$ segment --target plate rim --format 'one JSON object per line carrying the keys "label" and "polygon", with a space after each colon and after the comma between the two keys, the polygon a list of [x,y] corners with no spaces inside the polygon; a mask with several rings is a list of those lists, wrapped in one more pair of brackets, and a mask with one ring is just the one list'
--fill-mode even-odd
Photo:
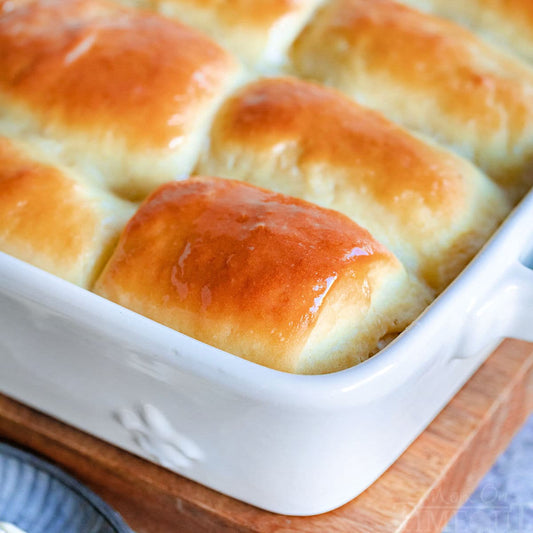
{"label": "plate rim", "polygon": [[3,439],[0,439],[0,456],[6,456],[21,460],[35,469],[41,471],[55,479],[85,501],[114,529],[116,533],[134,533],[132,529],[126,524],[121,515],[88,487],[58,466],[50,462],[45,458],[37,455],[33,452],[16,446]]}

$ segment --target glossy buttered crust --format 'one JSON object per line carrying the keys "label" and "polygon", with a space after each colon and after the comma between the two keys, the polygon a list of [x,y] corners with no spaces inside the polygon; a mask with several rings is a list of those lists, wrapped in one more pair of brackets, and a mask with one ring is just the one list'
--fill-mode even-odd
{"label": "glossy buttered crust", "polygon": [[262,70],[272,68],[285,62],[287,49],[310,17],[320,0],[156,0],[118,0],[124,4],[155,10],[165,15],[183,22],[201,30],[244,61],[247,66]]}
{"label": "glossy buttered crust", "polygon": [[0,250],[83,287],[88,288],[103,265],[123,226],[135,210],[132,206],[105,193],[86,185],[73,173],[46,160],[40,151],[25,144],[15,143],[0,136]]}
{"label": "glossy buttered crust", "polygon": [[293,65],[296,73],[336,87],[363,104],[381,111],[399,123],[429,135],[471,159],[506,189],[512,200],[520,197],[533,183],[531,168],[533,164],[533,71],[523,64],[491,47],[466,30],[445,20],[422,13],[390,0],[333,0],[325,5],[298,38],[292,50]]}
{"label": "glossy buttered crust", "polygon": [[367,358],[382,337],[398,331],[413,319],[427,301],[427,293],[410,282],[401,263],[366,231],[341,214],[292,198],[236,181],[213,178],[193,178],[164,185],[151,195],[128,224],[113,255],[95,286],[96,293],[184,333],[249,360],[283,371],[305,373],[329,372],[347,367]]}
{"label": "glossy buttered crust", "polygon": [[344,213],[370,230],[373,235],[388,246],[434,289],[441,290],[462,268],[497,225],[508,209],[508,204],[500,190],[470,163],[434,145],[428,144],[376,113],[360,106],[336,91],[292,78],[268,78],[247,85],[225,103],[214,121],[209,149],[203,156],[197,169],[199,173],[236,178],[292,195]]}
{"label": "glossy buttered crust", "polygon": [[466,26],[481,34],[486,40],[496,45],[503,46],[520,55],[528,61],[533,61],[533,2],[528,0],[401,0],[405,4],[447,18]]}
{"label": "glossy buttered crust", "polygon": [[121,194],[134,198],[143,197],[158,184],[189,173],[195,162],[213,111],[236,78],[238,71],[237,63],[215,43],[195,30],[159,16],[124,8],[109,2],[97,0],[22,0],[14,3],[0,0],[0,131],[11,134],[42,136],[56,140],[65,160],[80,162]]}

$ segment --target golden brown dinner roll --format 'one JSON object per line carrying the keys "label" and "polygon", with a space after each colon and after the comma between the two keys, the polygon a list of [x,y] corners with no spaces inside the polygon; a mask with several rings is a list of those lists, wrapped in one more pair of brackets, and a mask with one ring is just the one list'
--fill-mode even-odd
{"label": "golden brown dinner roll", "polygon": [[121,7],[103,0],[21,0],[16,2],[0,0],[0,132],[27,137],[43,137],[58,141],[54,147],[68,163],[76,162],[121,193],[131,198],[143,197],[158,184],[190,172],[196,160],[213,112],[237,76],[238,67],[235,61],[216,44],[195,30],[158,16]]}
{"label": "golden brown dinner roll", "polygon": [[290,78],[258,80],[240,90],[221,109],[214,121],[209,149],[201,158],[197,171],[247,181],[340,211],[365,227],[434,288],[440,290],[456,275],[491,233],[509,208],[500,190],[470,163],[441,148],[424,142],[375,112],[365,109],[333,90]]}
{"label": "golden brown dinner roll", "polygon": [[88,287],[109,255],[111,246],[115,243],[119,232],[133,212],[133,206],[108,194],[84,184],[78,176],[64,168],[52,166],[37,149],[0,137],[0,250],[83,287]]}
{"label": "golden brown dinner roll", "polygon": [[294,67],[299,74],[336,87],[365,105],[381,111],[397,122],[431,136],[472,160],[506,189],[511,199],[516,199],[533,184],[533,72],[525,65],[491,47],[466,30],[448,21],[422,13],[390,0],[334,0],[325,6],[309,24],[295,43],[292,52]]}
{"label": "golden brown dinner roll", "polygon": [[118,0],[122,3],[156,10],[165,15],[182,21],[201,30],[238,56],[250,67],[266,70],[285,62],[287,49],[310,17],[320,0],[151,0]]}
{"label": "golden brown dinner roll", "polygon": [[418,9],[451,19],[470,28],[479,33],[487,40],[494,44],[506,47],[510,50],[519,54],[528,61],[533,61],[533,0],[401,0],[402,2]]}
{"label": "golden brown dinner roll", "polygon": [[279,370],[297,373],[325,373],[345,368],[365,359],[376,351],[379,340],[404,328],[426,304],[426,294],[419,285],[410,281],[401,263],[366,231],[341,214],[292,198],[236,181],[213,178],[192,178],[163,185],[148,198],[123,231],[118,245],[95,286],[95,292],[111,300],[197,339],[254,362]]}

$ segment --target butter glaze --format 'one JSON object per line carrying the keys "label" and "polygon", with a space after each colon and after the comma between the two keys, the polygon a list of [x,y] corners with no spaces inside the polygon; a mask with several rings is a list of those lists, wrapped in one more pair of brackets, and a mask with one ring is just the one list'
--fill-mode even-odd
{"label": "butter glaze", "polygon": [[26,105],[44,121],[68,123],[70,127],[101,131],[111,138],[121,136],[132,147],[145,148],[166,146],[170,149],[178,147],[181,138],[188,133],[188,127],[199,101],[209,98],[218,87],[231,61],[219,47],[192,29],[156,16],[125,9],[104,1],[90,0],[55,0],[45,3],[27,2],[27,7],[9,11],[0,18],[0,89]]}
{"label": "butter glaze", "polygon": [[[275,324],[275,330],[280,338],[287,338],[290,332],[283,327],[290,322],[303,328],[311,326],[316,320],[320,305],[315,304],[318,298],[321,302],[338,276],[337,271],[348,269],[354,278],[365,275],[370,259],[392,257],[383,247],[373,240],[367,231],[348,222],[344,216],[314,208],[303,202],[264,190],[223,180],[210,181],[195,178],[184,187],[168,184],[151,197],[127,226],[115,255],[114,266],[108,269],[108,273],[138,259],[147,260],[158,272],[158,277],[168,290],[170,300],[182,302],[189,310],[201,313],[206,311],[223,316],[239,307],[245,322],[249,313],[267,315]],[[177,235],[186,231],[186,238],[182,242]],[[148,236],[155,238],[153,242],[144,242]],[[156,265],[154,257],[165,260]],[[354,249],[365,252],[354,254]]]}
{"label": "butter glaze", "polygon": [[499,46],[503,46],[529,60],[533,62],[533,2],[529,0],[470,0],[466,2],[462,0],[402,0],[403,3],[424,11],[447,18],[472,29],[486,40]]}
{"label": "butter glaze", "polygon": [[296,40],[291,52],[293,71],[299,75],[337,88],[364,105],[380,111],[396,122],[430,137],[470,159],[506,190],[510,198],[516,201],[532,186],[533,180],[529,170],[533,162],[533,70],[516,58],[490,46],[474,34],[446,20],[417,11],[392,0],[332,0],[324,5]]}
{"label": "butter glaze", "polygon": [[128,224],[112,257],[95,287],[95,292],[187,334],[238,355],[286,370],[296,370],[298,359],[325,309],[347,306],[356,308],[352,318],[363,317],[371,310],[379,287],[388,279],[405,274],[398,260],[366,231],[341,214],[315,206],[303,201],[235,181],[212,178],[195,178],[164,185],[148,198]]}
{"label": "butter glaze", "polygon": [[24,137],[28,135],[55,141],[62,156],[70,164],[77,165],[128,198],[142,199],[158,185],[177,176],[189,174],[196,159],[212,114],[222,97],[239,76],[239,67],[236,61],[217,44],[196,30],[154,14],[126,8],[105,0],[26,0],[12,4],[0,1],[0,130]]}
{"label": "butter glaze", "polygon": [[[336,92],[317,85],[290,78],[265,78],[249,85],[227,101],[216,120],[211,149],[215,156],[218,145],[230,147],[238,143],[245,145],[253,152],[262,149],[271,151],[273,156],[287,159],[286,167],[293,161],[295,166],[304,167],[321,163],[330,163],[352,169],[346,185],[367,190],[386,205],[396,205],[399,210],[406,200],[415,196],[402,214],[404,220],[411,218],[413,203],[439,211],[445,216],[451,214],[448,203],[461,201],[464,189],[462,170],[453,156],[414,139],[409,133],[380,115],[353,103]],[[298,177],[288,178],[296,181]]]}
{"label": "butter glaze", "polygon": [[92,284],[120,231],[133,212],[133,206],[121,201],[102,191],[94,188],[80,180],[78,175],[52,161],[47,160],[41,152],[31,145],[16,143],[0,135],[0,250],[86,288]]}

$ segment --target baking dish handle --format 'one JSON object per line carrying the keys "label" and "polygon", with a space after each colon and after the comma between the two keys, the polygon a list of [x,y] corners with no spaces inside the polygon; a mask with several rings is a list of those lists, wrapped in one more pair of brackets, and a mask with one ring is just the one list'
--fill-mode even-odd
{"label": "baking dish handle", "polygon": [[503,295],[501,302],[502,306],[500,316],[505,316],[505,327],[503,332],[505,336],[522,340],[533,342],[533,268],[531,268],[528,261],[517,261],[512,264],[508,270],[504,278]]}

